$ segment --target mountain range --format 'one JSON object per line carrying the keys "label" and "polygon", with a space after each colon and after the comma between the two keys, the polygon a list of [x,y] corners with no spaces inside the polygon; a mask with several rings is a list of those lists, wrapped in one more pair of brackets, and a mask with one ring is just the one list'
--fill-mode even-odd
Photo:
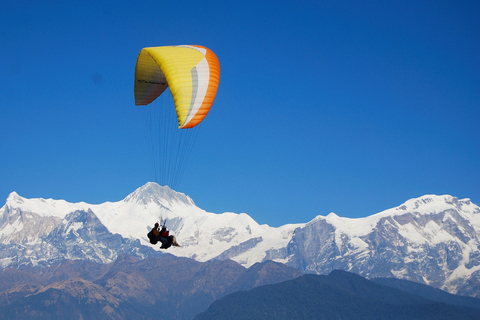
{"label": "mountain range", "polygon": [[232,260],[247,268],[259,262],[273,261],[287,265],[303,273],[327,274],[336,269],[352,272],[367,278],[390,277],[426,284],[453,293],[480,298],[480,208],[468,199],[460,199],[447,195],[429,195],[409,200],[401,205],[367,217],[354,219],[340,217],[333,213],[323,216],[319,215],[307,223],[285,225],[277,228],[258,224],[245,213],[210,213],[197,207],[191,198],[168,187],[148,182],[121,201],[100,204],[70,203],[63,200],[43,199],[26,199],[13,192],[8,197],[6,203],[0,210],[0,267],[19,269],[33,267],[47,268],[67,260],[84,260],[104,264],[112,263],[125,254],[145,259],[162,257],[164,251],[150,245],[146,235],[156,221],[164,220],[182,247],[167,250],[171,255],[193,259],[199,262]]}

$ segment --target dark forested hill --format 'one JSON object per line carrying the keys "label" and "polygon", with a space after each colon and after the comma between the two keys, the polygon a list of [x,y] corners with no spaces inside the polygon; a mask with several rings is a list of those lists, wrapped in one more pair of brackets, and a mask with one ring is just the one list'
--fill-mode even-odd
{"label": "dark forested hill", "polygon": [[376,278],[371,280],[379,284],[399,289],[405,292],[417,295],[434,301],[447,303],[448,304],[460,306],[480,309],[480,299],[471,297],[451,294],[445,291],[429,286],[411,281],[393,278]]}
{"label": "dark forested hill", "polygon": [[378,284],[351,273],[335,270],[327,276],[311,275],[305,275],[296,279],[277,284],[258,287],[247,291],[233,293],[213,303],[206,312],[199,314],[194,320],[234,319],[303,319],[307,320],[316,319],[395,319],[399,320],[426,319],[444,320],[461,319],[480,319],[480,310],[451,305],[434,301],[390,287]]}

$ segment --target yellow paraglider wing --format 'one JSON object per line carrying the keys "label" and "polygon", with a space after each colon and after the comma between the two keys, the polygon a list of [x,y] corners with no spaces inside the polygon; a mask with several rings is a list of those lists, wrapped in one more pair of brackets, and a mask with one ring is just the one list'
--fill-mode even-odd
{"label": "yellow paraglider wing", "polygon": [[192,128],[202,121],[209,111],[215,97],[218,87],[220,71],[218,59],[212,51],[203,46],[177,46],[151,47],[142,49],[137,59],[135,74],[135,84],[134,89],[136,105],[147,105],[153,101],[169,87],[174,101],[180,128]]}

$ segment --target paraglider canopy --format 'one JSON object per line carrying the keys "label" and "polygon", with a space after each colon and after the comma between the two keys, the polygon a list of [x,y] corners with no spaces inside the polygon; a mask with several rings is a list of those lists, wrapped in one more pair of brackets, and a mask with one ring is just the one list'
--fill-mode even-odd
{"label": "paraglider canopy", "polygon": [[193,45],[150,47],[141,50],[136,62],[134,92],[136,105],[146,105],[151,103],[169,87],[173,98],[178,119],[179,128],[192,128],[201,122],[208,113],[216,95],[219,79],[220,71],[218,59],[212,51],[205,47]]}

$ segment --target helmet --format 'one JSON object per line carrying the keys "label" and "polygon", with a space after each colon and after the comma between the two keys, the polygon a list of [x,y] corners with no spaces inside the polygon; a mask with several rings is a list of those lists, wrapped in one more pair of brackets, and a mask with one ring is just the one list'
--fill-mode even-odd
{"label": "helmet", "polygon": [[155,227],[156,229],[159,225],[159,223],[155,223]]}

